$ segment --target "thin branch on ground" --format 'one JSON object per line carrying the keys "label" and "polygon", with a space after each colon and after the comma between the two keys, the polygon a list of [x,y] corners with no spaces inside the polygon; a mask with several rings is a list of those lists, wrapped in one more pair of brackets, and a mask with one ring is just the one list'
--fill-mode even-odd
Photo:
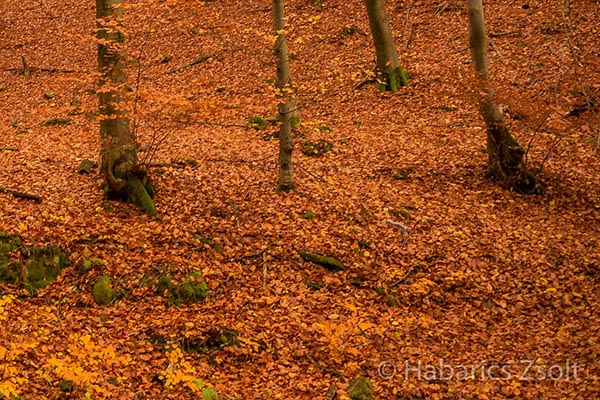
{"label": "thin branch on ground", "polygon": [[299,168],[316,179],[328,184],[331,184],[326,179],[321,176],[317,174],[312,172],[306,168],[301,165],[296,161],[296,162],[294,165],[294,166]]}
{"label": "thin branch on ground", "polygon": [[190,62],[186,63],[174,68],[167,73],[171,74],[174,73],[186,68],[199,64],[209,59],[215,55],[213,54],[209,54],[197,58],[194,60]]}
{"label": "thin branch on ground", "polygon": [[376,81],[375,77],[375,73],[376,67],[373,67],[360,82],[353,87],[353,90],[357,90],[367,83],[371,83]]}
{"label": "thin branch on ground", "polygon": [[77,70],[57,68],[33,67],[28,65],[24,56],[21,56],[21,67],[14,67],[2,68],[2,70],[9,71],[20,71],[23,75],[28,76],[32,73],[37,71],[41,72],[60,73],[82,73],[86,72],[82,70]]}

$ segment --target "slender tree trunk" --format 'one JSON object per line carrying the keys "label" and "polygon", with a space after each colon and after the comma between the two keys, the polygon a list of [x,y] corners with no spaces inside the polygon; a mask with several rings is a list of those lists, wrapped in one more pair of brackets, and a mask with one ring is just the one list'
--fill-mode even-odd
{"label": "slender tree trunk", "polygon": [[279,169],[278,190],[283,191],[288,191],[294,189],[292,157],[293,147],[293,142],[290,118],[294,115],[296,106],[295,97],[295,91],[292,85],[288,57],[288,48],[285,34],[284,9],[283,0],[273,0],[274,29],[277,36],[275,47],[275,52],[277,56],[277,76],[276,85],[279,91],[281,101],[278,107],[280,127],[279,136]]}
{"label": "slender tree trunk", "polygon": [[96,0],[96,7],[98,48],[99,90],[100,132],[102,143],[102,170],[105,176],[106,193],[109,198],[116,198],[125,199],[139,206],[147,213],[151,215],[156,215],[156,210],[145,186],[145,171],[139,166],[135,146],[135,138],[131,131],[124,98],[125,86],[127,80],[121,55],[124,42],[124,35],[120,29],[123,15],[122,0]]}
{"label": "slender tree trunk", "polygon": [[495,102],[494,90],[488,84],[489,61],[487,53],[487,39],[483,9],[482,0],[467,0],[469,20],[469,39],[472,57],[478,80],[478,88],[480,108],[480,112],[486,124],[487,136],[488,174],[498,181],[504,186],[521,192],[532,193],[536,188],[536,182],[535,178],[526,168],[523,158],[525,152],[513,137],[506,126],[503,114]]}
{"label": "slender tree trunk", "polygon": [[365,0],[371,30],[376,50],[379,87],[383,91],[387,90],[396,91],[402,86],[406,86],[408,82],[408,74],[400,65],[397,51],[388,18],[385,9],[384,0]]}

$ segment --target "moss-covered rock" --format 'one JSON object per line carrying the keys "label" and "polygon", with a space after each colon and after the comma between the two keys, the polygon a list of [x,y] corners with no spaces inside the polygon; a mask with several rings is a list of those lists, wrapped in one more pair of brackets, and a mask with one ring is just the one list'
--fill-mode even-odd
{"label": "moss-covered rock", "polygon": [[94,299],[97,304],[103,306],[107,306],[112,303],[115,297],[115,290],[111,286],[111,281],[110,276],[104,275],[99,277],[98,281],[94,285],[92,289],[92,294]]}
{"label": "moss-covered rock", "polygon": [[63,392],[67,393],[71,393],[73,390],[73,381],[71,380],[62,380],[57,383],[57,387]]}

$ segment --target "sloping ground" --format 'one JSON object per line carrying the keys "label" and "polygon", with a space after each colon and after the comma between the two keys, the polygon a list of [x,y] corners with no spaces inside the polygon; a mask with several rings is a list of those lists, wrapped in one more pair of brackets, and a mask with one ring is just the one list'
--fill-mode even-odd
{"label": "sloping ground", "polygon": [[[137,63],[131,63],[132,86],[139,90],[142,117],[138,133],[144,157],[153,150],[152,141],[166,136],[151,162],[164,164],[151,170],[157,189],[158,218],[152,219],[126,205],[102,200],[100,175],[82,176],[75,172],[81,158],[99,159],[98,127],[94,117],[94,5],[89,2],[47,0],[39,3],[3,2],[0,6],[2,111],[0,118],[0,186],[41,194],[44,201],[37,203],[0,194],[0,229],[20,233],[27,244],[58,244],[71,251],[72,264],[93,264],[88,272],[68,268],[33,300],[14,288],[1,287],[0,392],[32,399],[63,397],[58,381],[73,380],[74,397],[134,399],[194,398],[197,378],[214,387],[225,398],[260,399],[320,399],[334,382],[341,399],[350,379],[368,375],[380,399],[561,399],[587,399],[599,397],[600,163],[594,147],[599,123],[591,110],[569,119],[562,118],[581,100],[577,76],[596,100],[600,97],[600,52],[597,2],[579,1],[567,16],[561,1],[491,2],[486,7],[494,84],[507,111],[510,128],[529,150],[528,161],[534,168],[544,162],[545,195],[525,196],[503,190],[485,178],[484,130],[478,116],[466,35],[467,18],[462,2],[409,1],[387,3],[403,64],[411,74],[410,86],[395,94],[380,94],[371,84],[354,89],[375,63],[367,21],[361,1],[292,1],[287,6],[292,74],[298,86],[301,122],[295,155],[296,192],[275,193],[277,140],[267,140],[274,129],[258,131],[243,128],[249,117],[274,115],[277,101],[269,83],[275,75],[269,3],[240,1],[136,2],[128,6],[129,59],[140,59],[140,86],[135,85]],[[211,288],[206,302],[171,308],[156,292],[156,278],[167,273],[180,280],[198,270]],[[127,295],[107,307],[95,306],[90,289],[101,274],[108,274]],[[238,331],[238,345],[182,353],[224,327]],[[347,271],[333,273],[301,260],[297,249],[332,255],[346,264]],[[321,139],[333,142],[333,150],[318,158],[302,155],[302,144]],[[408,236],[385,225],[388,217],[411,228]],[[56,117],[73,119],[70,125],[41,126]],[[31,68],[31,77],[22,75],[21,55]],[[171,72],[176,68],[210,54],[206,61]]]}

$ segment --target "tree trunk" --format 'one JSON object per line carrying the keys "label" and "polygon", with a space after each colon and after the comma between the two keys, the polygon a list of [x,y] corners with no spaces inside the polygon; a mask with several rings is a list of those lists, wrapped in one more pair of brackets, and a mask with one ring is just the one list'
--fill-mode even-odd
{"label": "tree trunk", "polygon": [[290,119],[295,113],[296,104],[295,97],[295,91],[291,81],[289,64],[288,59],[288,48],[285,34],[284,9],[283,0],[273,0],[274,29],[277,36],[275,47],[275,51],[277,58],[277,78],[276,83],[281,101],[278,108],[280,126],[279,137],[279,169],[278,190],[283,191],[288,191],[294,189],[292,160],[293,142]]}
{"label": "tree trunk", "polygon": [[408,73],[401,67],[388,18],[385,9],[384,0],[365,0],[371,31],[375,46],[377,58],[377,66],[379,87],[381,91],[390,90],[395,92],[402,86],[406,86],[408,82]]}
{"label": "tree trunk", "polygon": [[487,52],[487,38],[483,10],[482,0],[467,0],[469,20],[469,38],[471,54],[478,80],[478,88],[480,108],[480,113],[486,124],[487,136],[488,174],[498,181],[504,186],[525,193],[533,193],[536,189],[536,179],[527,169],[523,159],[525,152],[513,137],[506,126],[503,114],[495,102],[494,90],[488,86],[489,62]]}
{"label": "tree trunk", "polygon": [[147,213],[151,215],[156,215],[156,209],[145,187],[145,172],[138,163],[135,145],[135,138],[131,131],[123,94],[127,78],[121,58],[121,51],[124,45],[124,36],[121,30],[121,22],[123,15],[122,0],[96,0],[96,7],[98,48],[99,90],[100,132],[102,143],[102,168],[105,178],[106,193],[109,198],[117,198],[129,201],[139,206]]}

